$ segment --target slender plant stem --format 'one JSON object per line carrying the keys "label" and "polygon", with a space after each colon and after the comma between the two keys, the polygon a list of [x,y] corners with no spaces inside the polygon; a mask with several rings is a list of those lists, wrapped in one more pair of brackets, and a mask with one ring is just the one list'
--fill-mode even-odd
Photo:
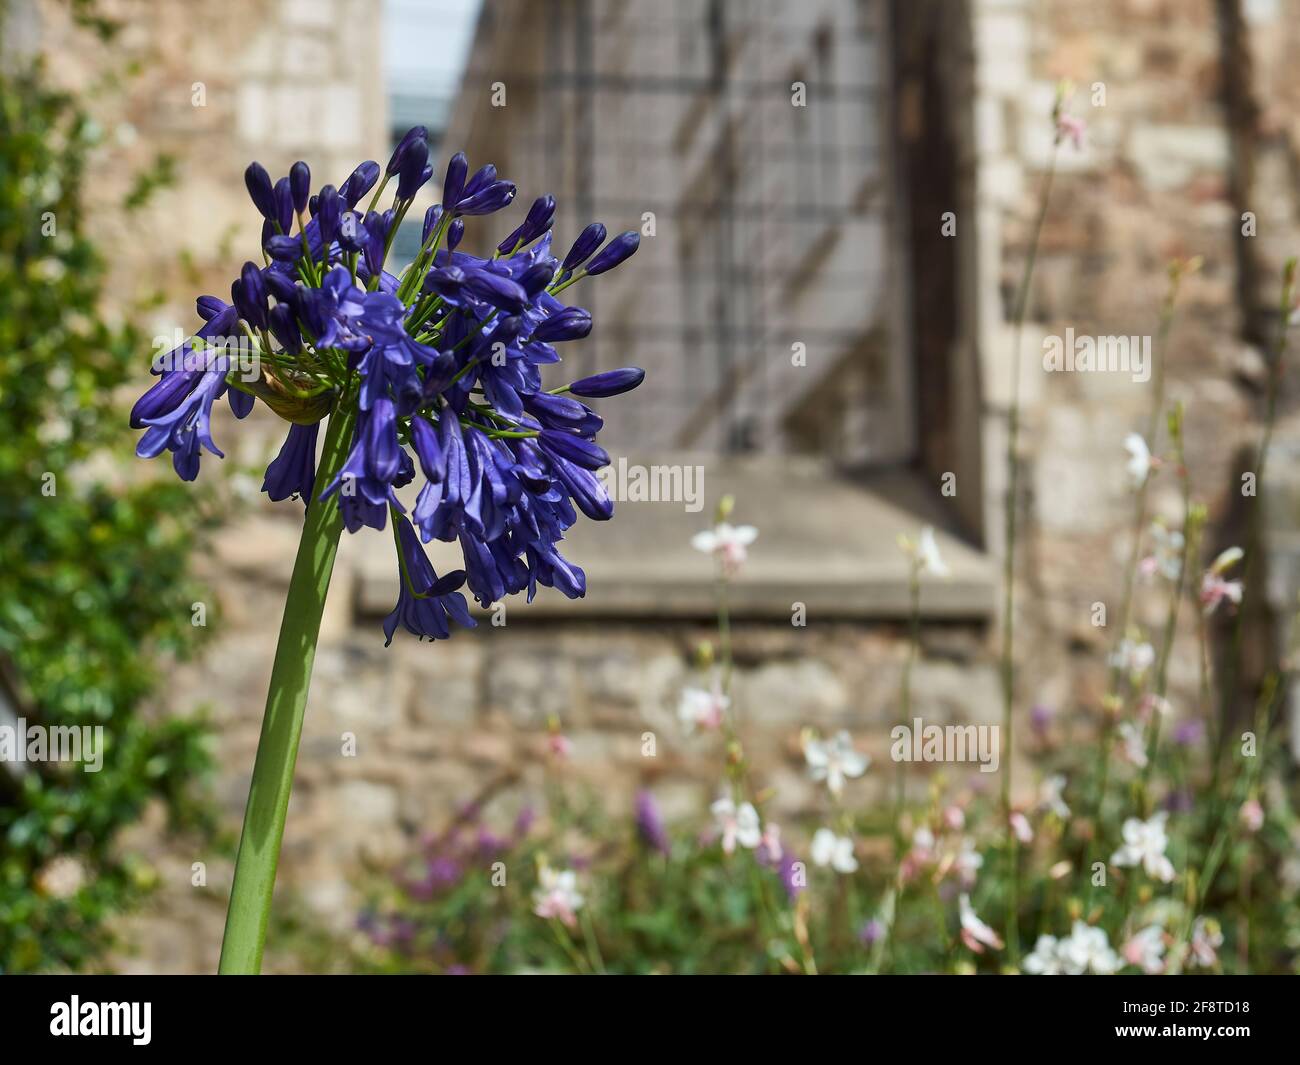
{"label": "slender plant stem", "polygon": [[342,516],[336,500],[320,501],[319,496],[340,470],[350,445],[355,418],[355,404],[343,398],[330,418],[313,492],[295,562],[283,616],[240,841],[219,966],[220,974],[257,974],[260,970],[280,852],[315,651],[326,597],[342,527]]}
{"label": "slender plant stem", "polygon": [[1014,335],[1011,365],[1011,402],[1009,411],[1006,457],[1008,483],[1005,501],[1005,514],[1001,672],[1003,701],[1002,732],[1005,761],[1001,783],[1001,808],[1005,826],[1008,869],[1007,932],[1008,956],[1015,959],[1019,953],[1018,923],[1019,891],[1018,841],[1011,826],[1013,742],[1014,656],[1014,577],[1020,468],[1019,453],[1021,348],[1030,287],[1040,239],[1048,208],[1059,143],[1055,145],[1043,181],[1039,208],[1014,308]]}
{"label": "slender plant stem", "polygon": [[[1241,576],[1243,599],[1239,604],[1234,621],[1229,654],[1225,658],[1220,689],[1220,736],[1226,734],[1226,727],[1236,701],[1236,687],[1238,682],[1246,611],[1246,598],[1250,593],[1250,580],[1255,557],[1262,549],[1262,495],[1266,465],[1274,426],[1279,385],[1284,363],[1296,272],[1296,259],[1290,259],[1284,267],[1277,336],[1268,368],[1265,421],[1257,451],[1254,474],[1254,491],[1248,511],[1245,550]],[[1223,760],[1223,750],[1214,750],[1212,788],[1218,788]]]}

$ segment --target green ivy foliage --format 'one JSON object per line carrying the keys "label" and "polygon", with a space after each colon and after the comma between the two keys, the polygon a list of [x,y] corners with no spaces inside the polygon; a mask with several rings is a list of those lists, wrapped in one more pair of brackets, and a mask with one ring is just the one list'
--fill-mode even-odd
{"label": "green ivy foliage", "polygon": [[104,752],[101,772],[86,772],[76,764],[0,765],[0,972],[95,968],[110,942],[108,918],[140,898],[153,874],[121,847],[121,836],[152,800],[162,800],[174,824],[206,825],[206,812],[192,785],[208,766],[202,723],[146,713],[151,701],[166,702],[158,666],[189,654],[203,629],[192,625],[192,605],[205,597],[188,570],[208,505],[189,487],[172,480],[127,481],[132,440],[124,410],[125,385],[139,386],[151,348],[133,327],[111,324],[99,310],[105,279],[104,257],[83,230],[82,191],[98,128],[72,97],[49,88],[38,63],[0,72],[0,661],[8,678],[9,699],[30,724],[103,726]]}

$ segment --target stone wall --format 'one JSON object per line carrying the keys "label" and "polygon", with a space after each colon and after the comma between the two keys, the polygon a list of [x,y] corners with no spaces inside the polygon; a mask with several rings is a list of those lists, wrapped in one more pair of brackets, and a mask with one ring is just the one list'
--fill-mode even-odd
{"label": "stone wall", "polygon": [[[1169,394],[1186,402],[1189,469],[1221,539],[1231,535],[1239,452],[1259,434],[1261,353],[1281,262],[1296,244],[1297,78],[1291,66],[1300,2],[1252,0],[1226,84],[1215,0],[975,0],[947,7],[969,18],[969,46],[950,57],[954,79],[965,79],[968,158],[955,160],[974,210],[963,291],[962,386],[977,393],[962,447],[983,454],[983,538],[998,557],[1010,352],[1009,305],[1024,259],[1051,137],[1047,118],[1057,78],[1078,82],[1074,108],[1090,122],[1085,151],[1063,150],[1029,305],[1022,383],[1028,485],[1021,628],[1036,633],[1019,703],[1095,711],[1110,634],[1088,624],[1092,602],[1115,604],[1130,532],[1122,437],[1145,421],[1149,392],[1116,375],[1043,374],[1039,358],[1044,334],[1151,335],[1170,257],[1204,255],[1205,268],[1186,281],[1169,352]],[[651,781],[670,815],[700,808],[717,781],[717,747],[683,741],[672,710],[709,621],[697,611],[656,612],[652,589],[639,619],[511,608],[509,622],[433,646],[401,640],[383,649],[370,559],[392,551],[385,537],[348,540],[329,604],[281,864],[283,895],[335,931],[351,925],[363,864],[389,862],[493,779],[519,774],[496,800],[502,819],[536,794],[547,721],[554,714],[573,743],[572,771],[624,807],[638,784]],[[107,6],[128,20],[127,36],[110,54],[63,23],[60,4],[47,4],[44,43],[73,87],[91,95],[94,74],[130,56],[141,63],[122,100],[105,104],[104,203],[159,149],[177,154],[179,183],[140,217],[98,213],[94,225],[118,249],[120,310],[156,289],[164,299],[150,314],[159,332],[193,325],[188,300],[196,290],[221,293],[257,235],[238,175],[251,156],[280,173],[300,153],[337,183],[355,160],[384,152],[375,6],[355,0],[231,0],[184,4],[124,0]],[[208,713],[215,726],[216,796],[230,829],[239,826],[299,518],[295,505],[258,502],[259,471],[278,444],[279,427],[258,412],[238,429],[218,424],[217,440],[230,444],[230,522],[203,563],[219,594],[204,660],[176,671],[156,713]],[[774,620],[770,609],[737,619],[738,693],[751,753],[778,790],[782,816],[795,815],[808,797],[796,746],[800,726],[846,727],[881,766],[904,650],[896,616],[812,616],[805,630]],[[215,966],[231,866],[213,853],[165,842],[151,821],[131,841],[153,859],[162,883],[149,912],[128,922],[122,968],[203,972]],[[938,720],[996,721],[999,699],[987,625],[973,611],[925,629],[926,654],[917,674],[917,713]],[[861,528],[863,567],[897,592],[896,526]],[[1275,513],[1274,604],[1292,598],[1300,568],[1285,506]],[[1284,393],[1281,453],[1300,451],[1292,396]],[[1175,657],[1174,689],[1180,700],[1195,688],[1186,647]],[[1161,476],[1154,511],[1178,518],[1174,479]],[[1227,124],[1224,100],[1258,116],[1249,138]],[[782,519],[773,504],[751,496],[745,516],[763,527]],[[1244,250],[1237,236],[1242,210],[1256,211],[1259,235]],[[1143,592],[1138,609],[1148,620],[1164,607],[1159,596]],[[207,887],[191,886],[194,861],[207,863]],[[640,754],[645,730],[659,739],[654,760]],[[195,81],[206,84],[206,107],[191,104]],[[1094,82],[1105,86],[1105,106],[1090,105]],[[273,954],[272,967],[293,967],[295,959]],[[319,84],[294,72],[328,70]]]}

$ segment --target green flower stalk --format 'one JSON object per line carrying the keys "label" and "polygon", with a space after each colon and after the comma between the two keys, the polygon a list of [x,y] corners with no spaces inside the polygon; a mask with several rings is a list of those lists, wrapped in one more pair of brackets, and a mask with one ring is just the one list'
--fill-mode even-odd
{"label": "green flower stalk", "polygon": [[1067,137],[1078,145],[1082,136],[1082,122],[1065,112],[1065,103],[1070,92],[1068,84],[1062,83],[1058,88],[1052,116],[1055,132],[1052,150],[1042,182],[1034,227],[1013,309],[1013,340],[1006,454],[1007,486],[1004,508],[1003,589],[1000,676],[1002,692],[1002,740],[1005,754],[1001,783],[1001,808],[1004,822],[1009,884],[1006,915],[1008,949],[1011,957],[1018,956],[1019,863],[1018,858],[1018,841],[1012,826],[1013,709],[1015,682],[1014,638],[1015,578],[1020,470],[1019,454],[1021,353],[1024,325],[1033,273],[1042,232],[1048,209],[1060,143]]}

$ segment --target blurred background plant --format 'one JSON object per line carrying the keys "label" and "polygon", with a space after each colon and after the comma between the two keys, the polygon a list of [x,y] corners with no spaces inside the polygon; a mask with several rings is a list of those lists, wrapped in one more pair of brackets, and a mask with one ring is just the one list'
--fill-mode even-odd
{"label": "blurred background plant", "polygon": [[[135,381],[147,339],[133,326],[111,323],[100,311],[105,260],[84,231],[82,195],[88,163],[102,134],[75,99],[48,86],[40,63],[8,59],[0,71],[0,662],[7,724],[103,726],[105,754],[99,773],[69,763],[0,763],[0,972],[95,968],[109,945],[112,915],[136,903],[153,882],[149,867],[119,847],[122,832],[137,821],[151,801],[161,801],[175,825],[203,828],[210,818],[193,785],[209,765],[201,720],[152,716],[146,710],[170,662],[189,654],[205,629],[194,621],[205,593],[190,575],[191,553],[201,549],[207,501],[168,481],[123,483],[119,460],[130,455],[130,432],[115,391],[129,378]],[[95,31],[111,36],[113,23],[98,21]]]}

